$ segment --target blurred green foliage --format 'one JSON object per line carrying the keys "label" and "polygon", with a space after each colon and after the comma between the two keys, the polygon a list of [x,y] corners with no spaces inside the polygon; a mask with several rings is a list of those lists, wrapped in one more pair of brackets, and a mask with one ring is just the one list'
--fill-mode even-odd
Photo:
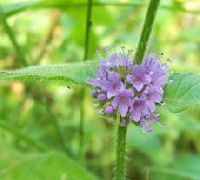
{"label": "blurred green foliage", "polygon": [[[96,111],[90,96],[90,89],[85,90],[87,95],[84,100],[85,120],[85,140],[84,144],[85,162],[79,162],[79,120],[80,92],[79,88],[71,89],[53,84],[39,84],[16,82],[18,81],[8,82],[1,81],[0,116],[0,179],[18,179],[22,180],[29,179],[95,179],[94,176],[101,179],[111,179],[113,175],[115,146],[115,126],[101,119]],[[28,65],[43,64],[61,64],[82,61],[84,56],[86,9],[86,0],[63,1],[39,1],[1,0],[2,9],[17,41],[18,41]],[[155,131],[148,134],[141,133],[141,129],[130,125],[128,132],[127,179],[156,179],[160,180],[195,179],[200,179],[200,144],[199,140],[200,130],[200,113],[198,109],[192,108],[184,112],[172,114],[167,108],[158,108],[161,115],[161,123],[164,127],[155,124]],[[148,52],[156,53],[160,52],[164,53],[163,61],[170,57],[172,71],[181,71],[200,72],[200,40],[199,35],[200,21],[199,2],[195,0],[188,1],[184,0],[163,0],[159,9],[148,49]],[[102,49],[106,46],[127,46],[135,52],[141,28],[141,24],[148,1],[126,0],[127,5],[119,5],[120,1],[97,1],[93,8],[92,23],[89,52],[89,60],[98,59],[96,49]],[[0,31],[0,69],[12,69],[23,66],[1,22]],[[111,3],[106,5],[100,3]]]}

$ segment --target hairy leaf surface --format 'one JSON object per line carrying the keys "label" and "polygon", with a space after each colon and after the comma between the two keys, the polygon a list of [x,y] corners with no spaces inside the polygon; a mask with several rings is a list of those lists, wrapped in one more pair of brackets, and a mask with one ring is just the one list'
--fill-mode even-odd
{"label": "hairy leaf surface", "polygon": [[167,107],[173,112],[180,112],[189,108],[199,108],[200,106],[200,74],[198,73],[175,73],[171,75],[170,79],[174,80],[173,81],[173,82],[166,85],[165,89],[165,93],[164,100],[166,104]]}
{"label": "hairy leaf surface", "polygon": [[95,75],[97,67],[98,67],[98,62],[96,61],[90,61],[86,62],[74,63],[62,65],[49,65],[33,66],[25,68],[14,70],[1,70],[0,73],[0,80],[15,80],[36,81],[40,81],[44,82],[53,81],[58,83],[62,83],[64,85],[73,85],[80,84],[84,85],[89,77],[91,77]]}

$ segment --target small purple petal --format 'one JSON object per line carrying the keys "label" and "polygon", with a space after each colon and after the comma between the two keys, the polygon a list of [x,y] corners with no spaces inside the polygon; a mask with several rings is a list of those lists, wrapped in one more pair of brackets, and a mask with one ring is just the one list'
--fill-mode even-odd
{"label": "small purple petal", "polygon": [[153,112],[155,111],[155,103],[152,101],[147,101],[147,105],[150,111]]}
{"label": "small purple petal", "polygon": [[132,75],[127,75],[126,78],[127,81],[131,83],[132,81]]}
{"label": "small purple petal", "polygon": [[148,112],[148,108],[146,102],[147,101],[143,98],[139,98],[135,97],[133,101],[133,102],[130,112],[131,112],[131,116],[129,116],[133,119],[132,120],[137,122],[140,121],[141,117],[147,114]]}
{"label": "small purple petal", "polygon": [[108,91],[107,94],[107,98],[110,99],[112,97],[117,95],[117,91]]}
{"label": "small purple petal", "polygon": [[132,121],[139,122],[141,117],[141,113],[139,111],[136,111],[132,112],[132,113],[130,117]]}
{"label": "small purple petal", "polygon": [[150,132],[153,130],[152,123],[152,121],[146,120],[142,120],[141,122],[140,120],[140,125],[145,131]]}
{"label": "small purple petal", "polygon": [[105,108],[105,112],[108,114],[112,114],[114,112],[114,108],[110,105]]}
{"label": "small purple petal", "polygon": [[136,81],[138,82],[135,82],[133,86],[135,87],[137,91],[139,91],[143,88],[144,84],[142,82]]}
{"label": "small purple petal", "polygon": [[126,116],[128,110],[128,106],[123,104],[118,106],[120,107],[119,108],[121,116],[124,117]]}
{"label": "small purple petal", "polygon": [[101,101],[105,101],[107,98],[105,94],[101,93],[98,95],[98,99]]}

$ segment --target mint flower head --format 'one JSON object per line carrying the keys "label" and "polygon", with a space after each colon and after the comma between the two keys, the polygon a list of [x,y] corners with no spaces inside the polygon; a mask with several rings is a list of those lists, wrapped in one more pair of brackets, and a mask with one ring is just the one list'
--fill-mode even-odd
{"label": "mint flower head", "polygon": [[128,54],[124,51],[121,52],[109,54],[107,58],[103,58],[97,71],[95,78],[88,79],[89,84],[93,86],[93,90],[92,95],[96,100],[100,109],[101,114],[110,117],[116,118],[118,113],[120,116],[120,120],[122,125],[126,125],[131,122],[138,125],[146,131],[153,131],[152,125],[153,121],[159,121],[159,115],[155,113],[156,109],[156,104],[160,104],[162,100],[163,94],[163,88],[167,81],[167,77],[168,67],[166,64],[162,64],[153,56],[148,55],[148,56],[144,58],[142,64],[139,65],[134,63],[134,60],[130,58]]}

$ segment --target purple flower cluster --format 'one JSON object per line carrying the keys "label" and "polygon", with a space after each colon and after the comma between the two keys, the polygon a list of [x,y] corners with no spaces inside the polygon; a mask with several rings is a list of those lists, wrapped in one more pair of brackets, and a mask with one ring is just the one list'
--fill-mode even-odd
{"label": "purple flower cluster", "polygon": [[101,108],[101,112],[105,115],[111,116],[115,116],[119,112],[120,116],[120,120],[123,125],[127,125],[129,122],[133,122],[136,124],[140,124],[141,127],[147,131],[152,131],[152,121],[159,121],[159,116],[155,112],[155,105],[161,102],[163,94],[163,87],[166,82],[166,77],[168,66],[160,63],[152,56],[147,56],[140,65],[134,64],[133,60],[129,57],[128,57],[124,51],[117,53],[113,53],[107,58],[102,60],[98,70],[95,78],[91,78],[89,82],[94,88],[92,95],[99,103],[99,107]]}

